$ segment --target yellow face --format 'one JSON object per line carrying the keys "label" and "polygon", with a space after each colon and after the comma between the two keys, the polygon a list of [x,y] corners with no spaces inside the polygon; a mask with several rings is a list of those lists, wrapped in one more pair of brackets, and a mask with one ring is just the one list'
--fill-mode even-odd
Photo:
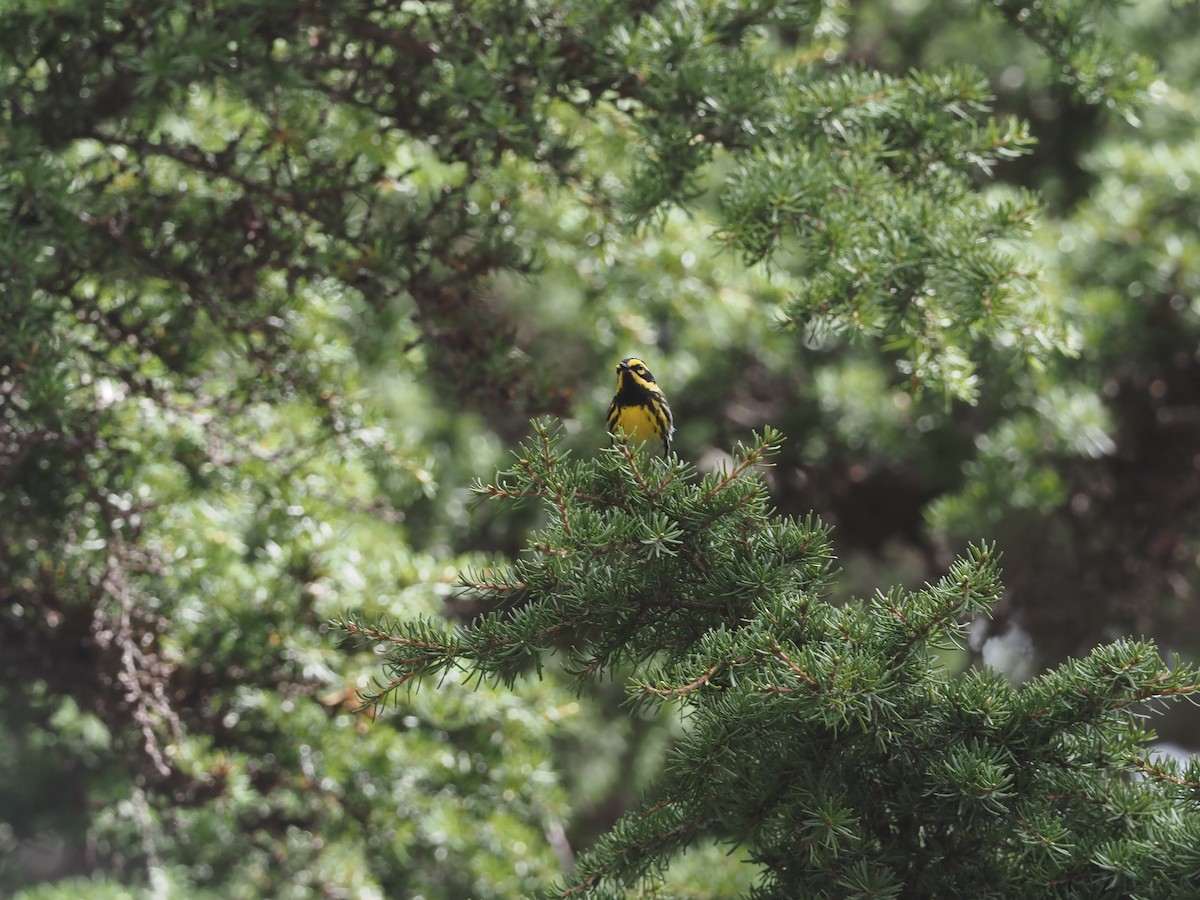
{"label": "yellow face", "polygon": [[655,386],[655,379],[641,359],[637,358],[626,358],[616,365],[616,369],[618,377],[617,387],[618,393],[621,389],[626,378],[630,383],[641,387]]}

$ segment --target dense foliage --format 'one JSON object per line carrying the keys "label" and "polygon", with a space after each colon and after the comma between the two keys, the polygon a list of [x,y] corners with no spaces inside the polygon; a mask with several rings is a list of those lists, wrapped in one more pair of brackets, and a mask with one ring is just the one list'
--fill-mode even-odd
{"label": "dense foliage", "polygon": [[[994,547],[972,548],[943,578],[919,591],[895,589],[838,608],[821,598],[832,577],[829,537],[819,522],[781,520],[770,512],[764,483],[752,472],[776,451],[770,434],[739,453],[732,465],[701,478],[677,461],[665,467],[622,446],[591,462],[566,460],[543,425],[503,480],[480,491],[507,504],[538,497],[548,509],[547,526],[530,537],[529,553],[509,569],[469,581],[497,611],[449,634],[437,621],[415,621],[382,631],[352,620],[342,627],[389,644],[388,681],[374,697],[378,702],[410,679],[458,666],[474,677],[508,680],[541,660],[547,646],[568,645],[567,669],[584,682],[625,661],[635,668],[629,695],[642,708],[678,703],[687,723],[645,805],[622,818],[566,880],[563,896],[619,896],[655,885],[672,858],[707,840],[741,846],[762,869],[755,897],[1177,896],[1200,890],[1200,817],[1196,805],[1200,761],[1184,771],[1140,760],[1139,702],[1200,694],[1200,671],[1185,665],[1164,666],[1153,645],[1122,640],[1038,677],[1017,691],[1002,675],[983,669],[952,678],[931,649],[961,644],[964,622],[987,612],[1001,592]],[[1153,777],[1130,783],[1134,768]]]}
{"label": "dense foliage", "polygon": [[[1125,643],[1086,657],[1098,639],[1141,632],[1195,656],[1194,571],[1200,540],[1197,185],[1194,5],[1087,3],[590,2],[24,2],[0,16],[0,847],[0,893],[118,896],[126,884],[195,895],[521,896],[548,887],[593,844],[574,883],[616,886],[657,874],[668,855],[631,857],[629,818],[645,790],[698,803],[662,814],[728,820],[681,840],[668,877],[700,896],[786,889],[786,835],[812,834],[811,852],[874,861],[829,883],[917,891],[936,831],[909,830],[899,816],[924,797],[944,846],[986,840],[1000,872],[1153,897],[1192,857],[1162,855],[1190,835],[1195,776],[1143,758],[1128,701],[1187,689],[1187,667],[1164,673],[1148,644]],[[634,350],[651,359],[677,411],[679,452],[697,465],[655,469],[600,446],[612,362]],[[696,787],[675,763],[714,748],[714,728],[764,715],[773,723],[737,765],[778,760],[800,726],[834,715],[801,742],[814,778],[753,811],[727,808],[732,787],[760,789],[784,767]],[[562,418],[573,459],[531,448],[521,454],[546,483],[585,489],[515,511],[470,506],[465,485],[497,467],[540,413]],[[988,673],[951,678],[927,649],[995,601],[998,619],[970,628],[975,654],[994,661],[1026,645],[1025,672],[1080,655],[1018,692]],[[454,644],[389,667],[417,691],[390,692],[382,716],[363,710],[384,649],[409,627]],[[1006,593],[979,551],[981,588],[951,603],[940,577],[964,542],[983,535],[1005,553]],[[765,486],[727,449],[768,424],[790,435]],[[646,701],[713,669],[676,707],[625,709],[627,679]],[[821,687],[793,694],[785,658],[761,651],[773,641]],[[894,609],[915,623],[928,604],[944,613],[907,644]],[[910,749],[949,743],[945,772]],[[841,576],[811,509],[834,526]],[[375,636],[367,647],[328,626],[334,619]],[[795,811],[830,811],[828,832]],[[1153,51],[1164,80],[1129,49]],[[1121,788],[1132,765],[1153,778]]]}

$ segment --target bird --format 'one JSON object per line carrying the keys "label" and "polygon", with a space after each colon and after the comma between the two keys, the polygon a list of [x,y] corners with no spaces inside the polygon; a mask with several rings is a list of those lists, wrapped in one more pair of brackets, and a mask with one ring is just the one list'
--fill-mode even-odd
{"label": "bird", "polygon": [[630,356],[616,364],[617,382],[616,391],[607,411],[607,430],[612,433],[619,429],[628,437],[645,442],[656,438],[662,440],[663,456],[669,456],[674,429],[672,412],[664,393],[642,359]]}

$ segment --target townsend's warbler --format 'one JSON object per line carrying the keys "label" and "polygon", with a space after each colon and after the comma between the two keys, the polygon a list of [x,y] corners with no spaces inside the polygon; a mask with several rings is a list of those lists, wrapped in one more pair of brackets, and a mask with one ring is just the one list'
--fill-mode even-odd
{"label": "townsend's warbler", "polygon": [[607,411],[607,429],[611,433],[619,429],[628,437],[643,441],[661,439],[664,455],[669,455],[671,439],[673,435],[673,416],[665,395],[642,360],[632,357],[623,360],[616,365],[617,389]]}

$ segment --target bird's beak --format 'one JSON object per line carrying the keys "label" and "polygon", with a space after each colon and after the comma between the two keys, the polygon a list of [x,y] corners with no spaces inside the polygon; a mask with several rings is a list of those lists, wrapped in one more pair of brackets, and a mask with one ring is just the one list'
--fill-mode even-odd
{"label": "bird's beak", "polygon": [[620,372],[621,371],[629,369],[628,365],[623,361],[616,364],[616,371]]}

